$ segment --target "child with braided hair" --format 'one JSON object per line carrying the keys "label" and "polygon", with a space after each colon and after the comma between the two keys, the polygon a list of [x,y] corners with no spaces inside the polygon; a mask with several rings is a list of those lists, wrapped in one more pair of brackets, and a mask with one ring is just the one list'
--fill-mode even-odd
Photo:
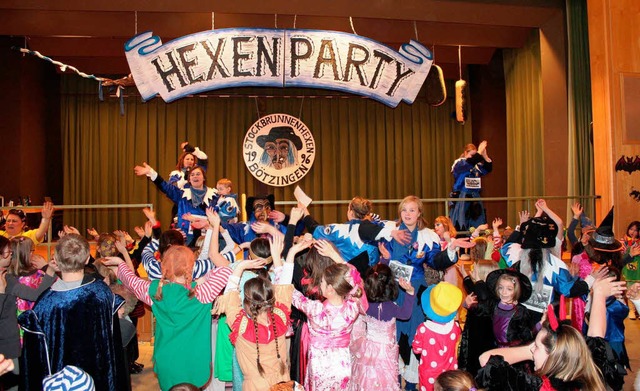
{"label": "child with braided hair", "polygon": [[108,257],[103,261],[106,266],[117,266],[117,277],[123,282],[124,286],[133,292],[139,300],[150,306],[156,320],[156,333],[153,359],[155,372],[162,390],[168,390],[174,385],[186,382],[202,387],[210,379],[211,365],[211,304],[222,290],[232,272],[229,267],[220,267],[208,273],[203,284],[197,285],[192,279],[195,257],[194,253],[185,246],[173,245],[162,256],[162,279],[151,281],[141,279],[134,274],[131,263],[125,254],[126,262],[116,257]]}
{"label": "child with braided hair", "polygon": [[[275,269],[275,285],[266,277],[259,275],[246,281],[241,287],[241,278],[245,270],[260,268],[266,265],[266,260],[257,256],[238,263],[227,285],[224,295],[217,304],[218,310],[225,311],[227,322],[232,331],[229,337],[234,346],[243,377],[242,390],[265,390],[276,384],[290,380],[289,373],[286,363],[287,356],[286,333],[290,324],[290,312],[293,287],[291,280],[293,273],[292,262],[283,268],[281,257],[283,241],[281,236],[276,236],[268,240]],[[240,288],[244,292],[244,300],[240,298]]]}

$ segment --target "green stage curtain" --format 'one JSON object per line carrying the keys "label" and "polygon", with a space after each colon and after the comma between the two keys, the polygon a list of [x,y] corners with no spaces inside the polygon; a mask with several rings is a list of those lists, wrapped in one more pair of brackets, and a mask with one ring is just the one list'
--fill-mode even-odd
{"label": "green stage curtain", "polygon": [[[503,55],[506,95],[507,128],[508,186],[508,197],[514,197],[544,194],[544,151],[543,147],[541,75],[541,60],[539,31],[535,30],[523,48],[514,49],[505,49]],[[533,209],[533,205],[523,202],[508,202],[508,221],[517,221],[517,213],[524,209]]]}
{"label": "green stage curtain", "polygon": [[[348,200],[357,195],[375,199],[393,199],[415,194],[423,198],[447,197],[452,184],[451,165],[471,138],[471,119],[463,127],[451,117],[456,108],[452,99],[437,108],[428,106],[422,96],[411,105],[402,103],[394,110],[372,100],[337,93],[311,90],[269,89],[234,90],[230,97],[190,97],[166,104],[159,97],[143,103],[131,88],[124,92],[132,95],[124,98],[125,115],[120,115],[119,99],[106,96],[104,103],[98,100],[96,83],[65,75],[62,82],[62,119],[64,170],[64,204],[154,203],[164,227],[168,226],[172,203],[145,177],[136,177],[132,169],[136,165],[146,161],[166,179],[176,164],[181,142],[188,141],[208,154],[207,184],[213,187],[218,179],[225,177],[233,181],[233,192],[251,195],[267,191],[275,193],[276,201],[293,200],[294,185],[282,188],[268,188],[255,180],[245,166],[242,156],[242,142],[246,132],[259,115],[286,113],[300,118],[310,129],[314,137],[317,151],[314,166],[298,184],[314,200]],[[140,211],[108,211],[66,212],[65,221],[82,229],[94,226],[101,232],[119,228],[130,230],[145,221]],[[310,212],[321,224],[346,221],[346,205],[312,206]],[[397,204],[374,204],[375,210],[382,218],[396,219]],[[425,215],[429,220],[444,212],[444,202],[427,208]]]}
{"label": "green stage curtain", "polygon": [[[569,125],[568,194],[583,195],[595,194],[593,158],[592,132],[591,127],[592,118],[588,28],[587,19],[587,6],[585,0],[567,0],[566,5],[568,40],[568,73]],[[591,217],[595,216],[595,207],[593,199],[581,199],[580,201],[584,208],[584,213]]]}

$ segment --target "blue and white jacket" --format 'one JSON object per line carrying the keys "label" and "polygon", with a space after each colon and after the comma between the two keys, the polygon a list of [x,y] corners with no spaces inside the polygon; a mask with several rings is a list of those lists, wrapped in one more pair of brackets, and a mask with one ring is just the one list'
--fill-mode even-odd
{"label": "blue and white jacket", "polygon": [[[428,228],[424,228],[420,230],[416,229],[410,233],[403,222],[398,227],[395,221],[386,221],[383,235],[386,235],[381,241],[390,254],[390,260],[394,260],[413,267],[413,271],[411,276],[411,280],[420,280],[424,281],[424,265],[425,263],[430,267],[437,270],[444,270],[453,265],[457,262],[457,252],[452,250],[442,251],[439,236],[432,230]],[[394,230],[407,230],[411,235],[411,240],[409,244],[403,245],[395,241],[389,234]]]}
{"label": "blue and white jacket", "polygon": [[206,191],[201,204],[197,206],[193,206],[192,201],[192,188],[181,189],[168,183],[159,175],[152,181],[166,196],[176,204],[178,208],[177,215],[177,227],[187,234],[187,238],[186,243],[190,243],[193,236],[193,232],[190,228],[190,222],[183,219],[182,216],[187,213],[195,215],[206,216],[206,209],[210,206],[214,206],[218,204],[219,196],[215,188],[206,187]]}
{"label": "blue and white jacket", "polygon": [[468,189],[465,185],[465,179],[470,177],[477,178],[484,176],[492,171],[492,162],[486,162],[481,154],[477,153],[469,158],[460,158],[454,161],[451,170],[454,177],[453,192],[463,192],[478,196],[480,192],[480,189]]}

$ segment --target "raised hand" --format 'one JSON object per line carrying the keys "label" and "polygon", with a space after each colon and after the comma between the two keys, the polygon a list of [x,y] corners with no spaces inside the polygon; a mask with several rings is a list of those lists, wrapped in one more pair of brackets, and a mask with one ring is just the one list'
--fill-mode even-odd
{"label": "raised hand", "polygon": [[488,144],[486,140],[483,140],[479,145],[477,151],[479,154],[484,155],[485,151],[486,153],[486,148]]}
{"label": "raised hand", "polygon": [[147,207],[142,209],[143,212],[149,221],[151,221],[152,225],[156,223],[156,215],[155,211],[150,208]]}
{"label": "raised hand", "polygon": [[495,218],[492,223],[492,227],[494,231],[498,230],[499,228],[503,223],[502,219],[498,217],[499,218]]}
{"label": "raised hand", "polygon": [[50,220],[53,214],[54,210],[53,203],[51,202],[45,202],[41,211],[41,215],[43,219],[45,219]]}
{"label": "raised hand", "polygon": [[304,208],[294,207],[291,210],[289,224],[293,224],[294,225],[298,223],[298,221],[300,221],[304,215]]}
{"label": "raised hand", "polygon": [[65,233],[68,234],[75,234],[79,235],[80,234],[77,228],[76,228],[72,226],[64,225],[63,228]]}
{"label": "raised hand", "polygon": [[519,216],[520,224],[522,224],[530,219],[530,216],[529,211],[525,210],[520,212],[519,211]]}
{"label": "raised hand", "polygon": [[135,226],[134,229],[134,230],[141,240],[145,235],[145,231],[144,228],[139,226]]}
{"label": "raised hand", "polygon": [[615,281],[615,277],[611,277],[603,278],[596,280],[593,286],[593,292],[594,296],[597,295],[607,298],[611,296],[621,297],[625,290],[627,290],[626,283],[625,281]]}
{"label": "raised hand", "polygon": [[547,208],[547,204],[545,200],[543,199],[538,199],[536,202],[536,206],[543,210],[545,210]]}
{"label": "raised hand", "polygon": [[217,227],[215,226],[220,226],[221,222],[221,220],[218,213],[215,211],[213,207],[209,207],[208,209],[207,207],[206,213],[207,219],[212,228]]}
{"label": "raised hand", "polygon": [[203,229],[209,226],[209,223],[207,219],[195,218],[194,219],[191,223],[191,227],[194,229]]}
{"label": "raised hand", "polygon": [[575,219],[579,219],[583,212],[583,208],[580,203],[576,202],[573,205],[572,203],[571,209],[573,213],[573,218]]}
{"label": "raised hand", "polygon": [[591,276],[596,280],[605,278],[607,275],[609,271],[608,267],[607,266],[603,266],[596,270],[595,269],[591,272]]}
{"label": "raised hand", "polygon": [[118,251],[118,252],[122,254],[127,253],[126,244],[124,237],[118,237],[118,239],[115,243],[115,246]]}
{"label": "raised hand", "polygon": [[293,244],[289,251],[287,255],[287,262],[293,262],[295,255],[303,250],[312,246],[313,244],[313,238],[309,235],[304,235],[299,239],[297,243]]}
{"label": "raised hand", "polygon": [[284,248],[284,241],[282,235],[275,235],[269,239],[270,250],[273,261],[275,266],[281,266],[282,262],[281,256]]}
{"label": "raised hand", "polygon": [[627,293],[627,297],[631,300],[635,300],[640,298],[640,283],[636,282],[628,289]]}
{"label": "raised hand", "polygon": [[473,293],[466,295],[463,305],[463,307],[468,309],[477,304],[478,303],[477,298],[477,296]]}
{"label": "raised hand", "polygon": [[88,228],[87,231],[88,235],[97,240],[97,239],[99,236],[99,234],[96,229],[92,227],[93,228]]}
{"label": "raised hand", "polygon": [[134,173],[139,176],[147,175],[151,172],[152,168],[145,162],[144,163],[143,161],[142,166],[135,166],[134,169]]}
{"label": "raised hand", "polygon": [[331,258],[334,262],[339,263],[346,263],[346,262],[339,253],[336,249],[329,241],[323,240],[318,240],[314,242],[314,246],[318,251],[319,254],[326,257]]}

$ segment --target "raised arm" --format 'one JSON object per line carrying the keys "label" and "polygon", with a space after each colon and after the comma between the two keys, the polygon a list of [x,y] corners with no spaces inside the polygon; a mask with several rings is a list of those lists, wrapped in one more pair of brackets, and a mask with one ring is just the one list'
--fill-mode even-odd
{"label": "raised arm", "polygon": [[134,273],[126,264],[123,260],[117,257],[108,257],[104,262],[105,265],[112,266],[117,266],[117,276],[122,282],[125,287],[135,294],[138,299],[151,307],[153,303],[148,293],[149,287],[151,283],[150,281],[139,278]]}
{"label": "raised arm", "polygon": [[546,213],[556,224],[558,228],[557,240],[562,241],[564,234],[564,224],[562,219],[552,210],[548,206],[544,199],[539,199],[536,203],[536,207]]}
{"label": "raised arm", "polygon": [[42,209],[41,214],[41,221],[39,226],[36,232],[35,237],[38,243],[37,244],[42,242],[49,228],[54,210],[53,203],[51,202],[45,202]]}
{"label": "raised arm", "polygon": [[160,262],[155,258],[155,254],[158,249],[159,243],[158,239],[152,239],[150,243],[143,249],[141,257],[143,267],[149,278],[150,279],[162,279],[162,274]]}
{"label": "raised arm", "polygon": [[600,278],[594,283],[592,295],[592,304],[590,314],[589,325],[587,335],[591,337],[599,337],[604,338],[606,333],[606,311],[606,300],[611,296],[619,296],[623,294],[626,289],[625,282],[623,281],[615,281],[615,277],[609,277],[605,278]]}
{"label": "raised arm", "polygon": [[141,176],[145,175],[157,186],[159,190],[175,203],[178,203],[182,197],[183,193],[183,190],[167,182],[150,166],[145,162],[143,162],[142,166],[138,166],[134,167],[134,171],[136,175]]}
{"label": "raised arm", "polygon": [[229,278],[233,272],[231,268],[227,267],[221,267],[208,273],[206,280],[203,284],[197,286],[195,292],[195,297],[202,303],[210,303],[214,301],[227,285]]}
{"label": "raised arm", "polygon": [[213,264],[217,267],[224,267],[229,265],[229,261],[222,256],[219,251],[219,237],[221,220],[217,212],[214,211],[212,207],[211,207],[206,210],[207,219],[212,230],[212,234],[209,249],[209,258]]}

